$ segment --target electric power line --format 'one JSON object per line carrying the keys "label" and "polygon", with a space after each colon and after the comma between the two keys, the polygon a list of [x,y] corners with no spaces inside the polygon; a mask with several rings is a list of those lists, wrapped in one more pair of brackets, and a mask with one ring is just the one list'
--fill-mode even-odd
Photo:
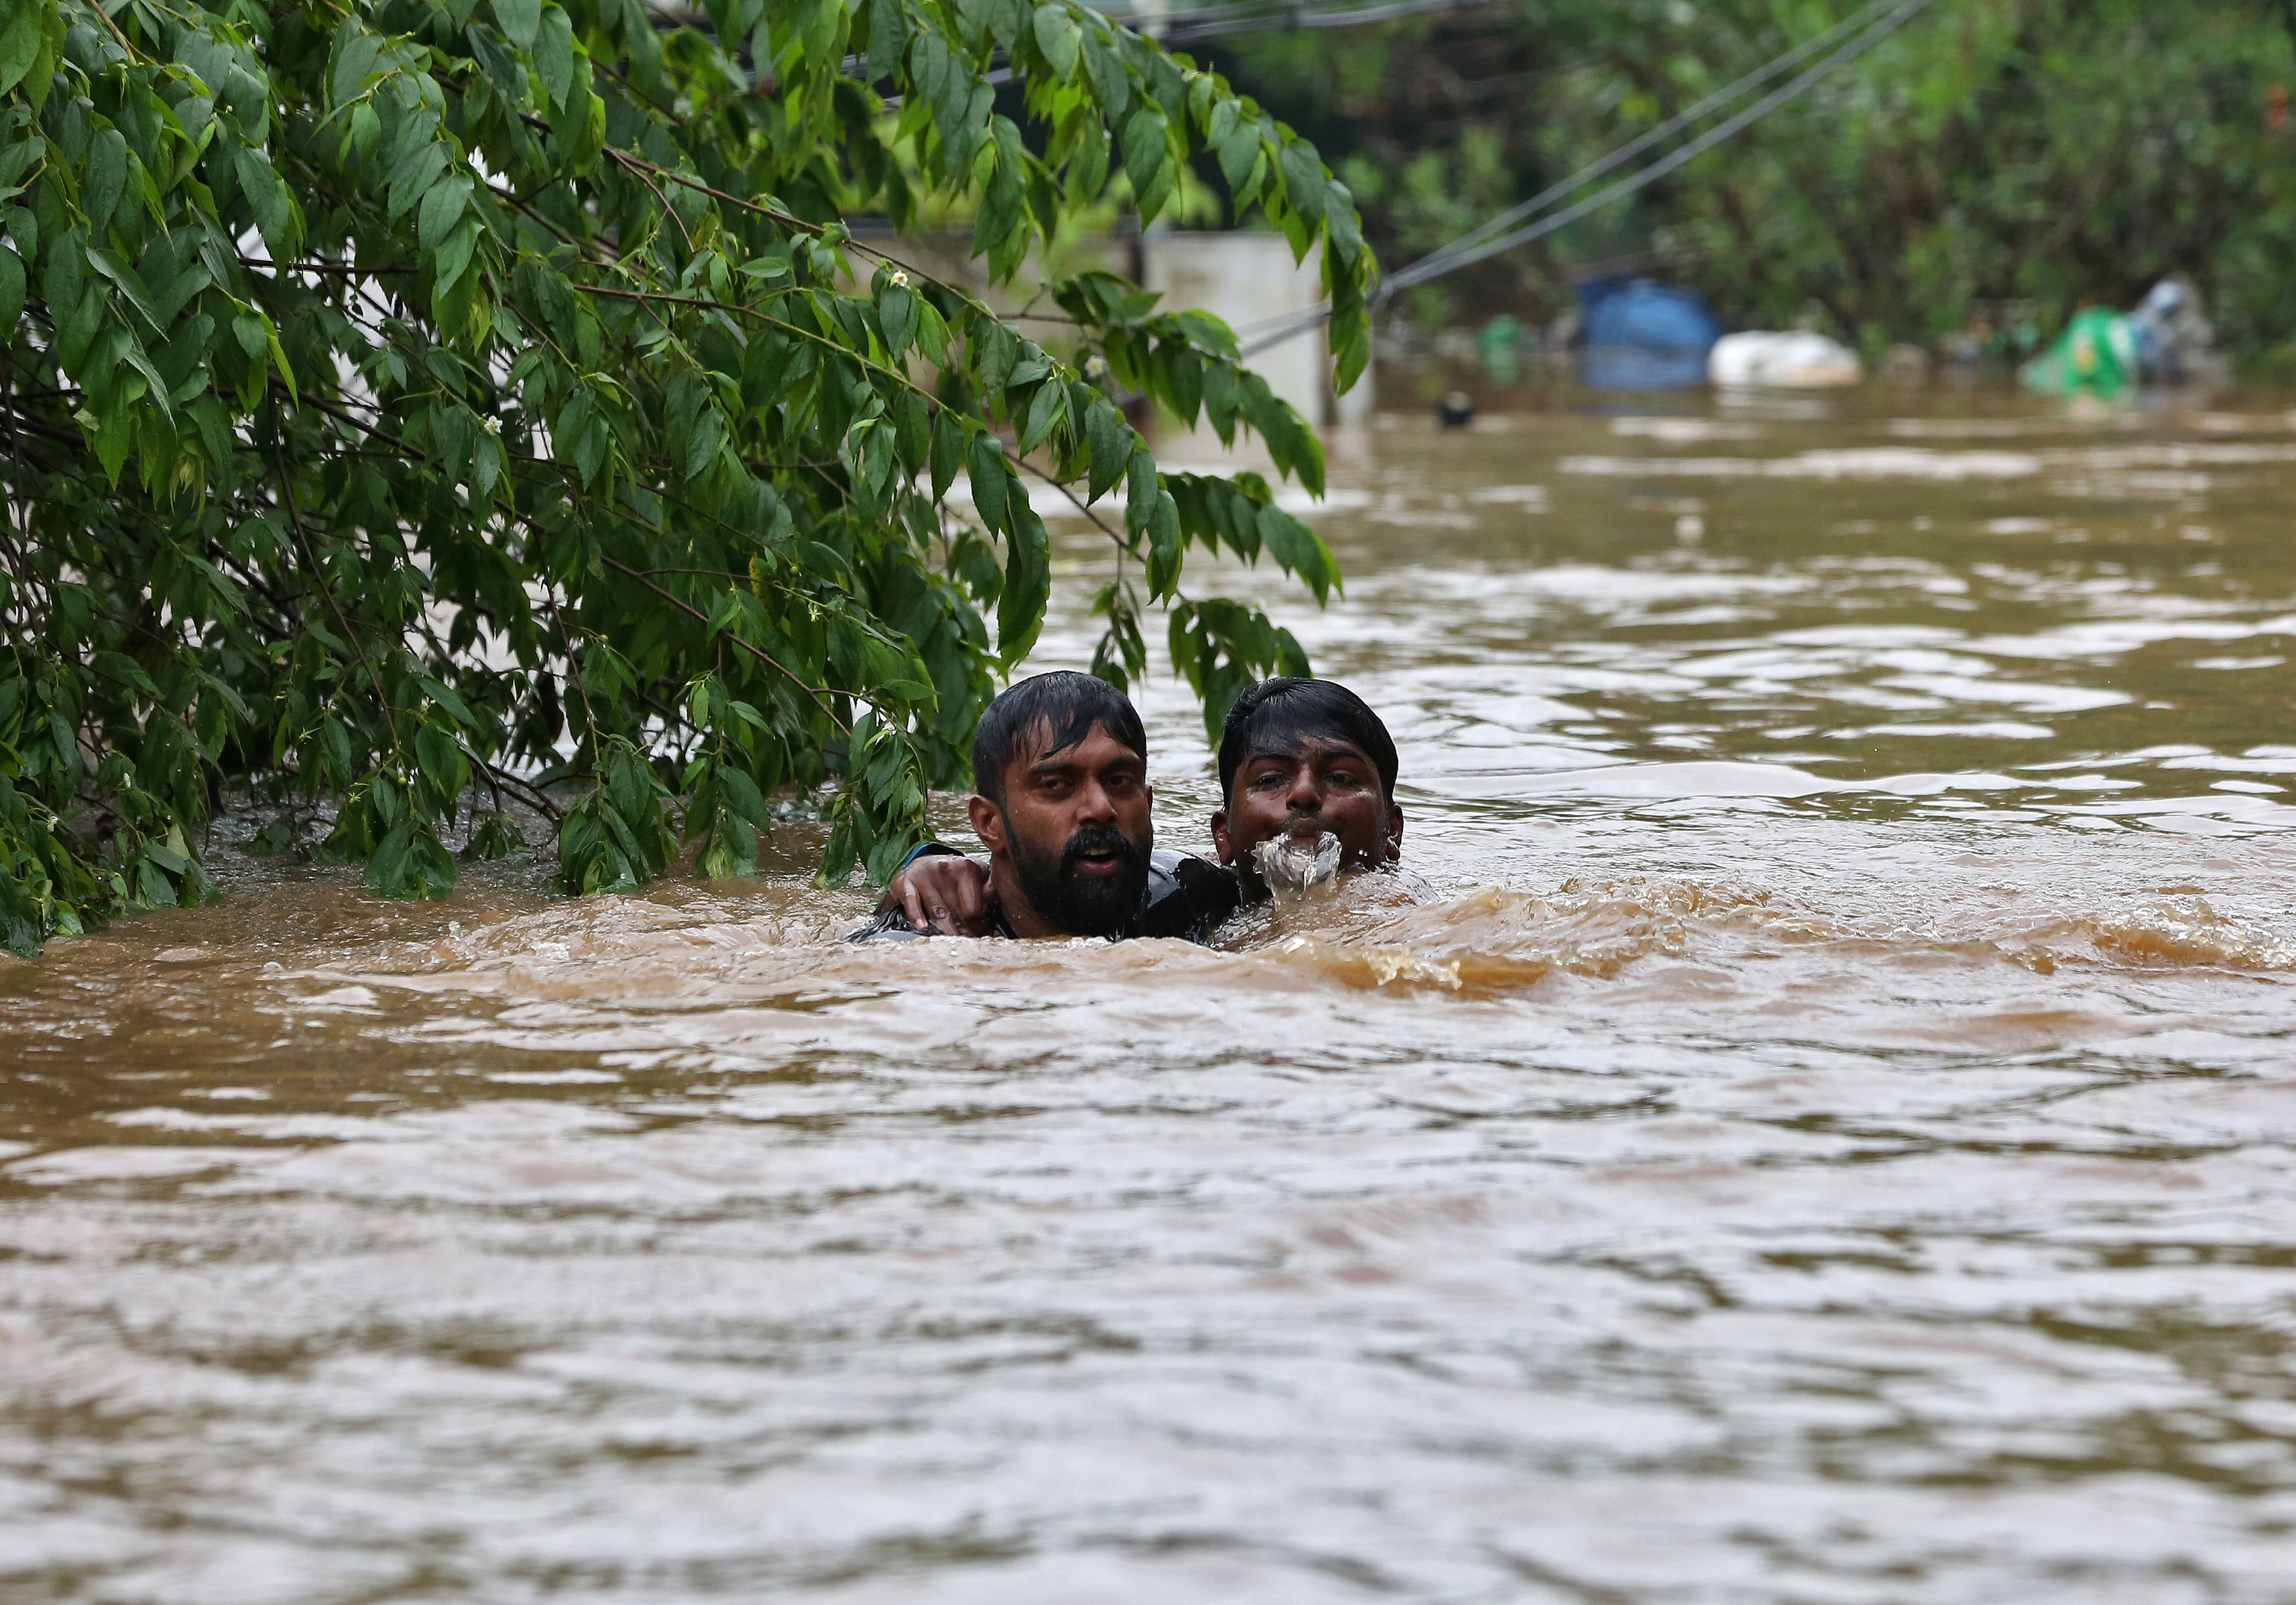
{"label": "electric power line", "polygon": [[1496,0],[1389,0],[1383,4],[1334,7],[1310,6],[1293,0],[1270,6],[1255,0],[1241,0],[1241,4],[1180,13],[1165,26],[1142,28],[1168,47],[1238,32],[1332,29],[1367,25],[1429,12],[1471,8]]}
{"label": "electric power line", "polygon": [[1928,5],[1932,0],[1908,0],[1873,29],[1800,76],[1675,151],[1593,196],[1545,219],[1450,255],[1435,272],[1445,273],[1471,265],[1558,228],[1614,200],[1634,192],[1677,168],[1795,97],[1824,77],[1869,50]]}
{"label": "electric power line", "polygon": [[[1160,28],[1153,19],[1135,19],[1129,26],[1168,48],[1237,33],[1324,29],[1368,25],[1423,13],[1474,8],[1501,0],[1388,0],[1383,4],[1351,6],[1311,6],[1296,0],[1236,0],[1236,4],[1211,7],[1181,14],[1185,20]],[[985,71],[981,81],[1001,86],[1018,76],[1009,63]],[[859,57],[848,61],[849,75],[866,70]],[[887,109],[899,106],[902,96],[887,97]]]}
{"label": "electric power line", "polygon": [[1904,0],[1874,0],[1862,10],[1749,73],[1531,198],[1488,220],[1401,271],[1382,290],[1386,296],[1443,272],[1441,262],[1534,213],[1554,201],[1606,174],[1657,142],[1763,84],[1847,32],[1861,27]]}
{"label": "electric power line", "polygon": [[[1561,212],[1495,237],[1486,237],[1463,250],[1457,242],[1422,261],[1441,260],[1424,274],[1408,277],[1422,263],[1398,273],[1381,292],[1382,300],[1406,284],[1423,283],[1535,240],[1655,182],[1797,96],[1828,75],[1874,47],[1930,4],[1932,0],[1898,0],[1898,9],[1817,64],[1685,145]],[[1327,302],[1300,315],[1291,315],[1282,325],[1243,346],[1240,354],[1247,357],[1314,329],[1332,315]],[[1607,158],[1595,167],[1605,172],[1617,164]],[[1520,217],[1532,203],[1511,210]],[[1749,75],[1757,83],[1770,74]],[[1462,240],[1483,233],[1487,224]],[[1835,29],[1819,37],[1839,37]]]}

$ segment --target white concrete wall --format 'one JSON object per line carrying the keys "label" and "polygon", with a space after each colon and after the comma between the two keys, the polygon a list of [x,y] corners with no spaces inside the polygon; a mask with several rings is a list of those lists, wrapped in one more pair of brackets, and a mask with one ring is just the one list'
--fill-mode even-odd
{"label": "white concrete wall", "polygon": [[[1201,308],[1219,316],[1236,331],[1245,345],[1318,305],[1323,299],[1320,258],[1314,255],[1295,265],[1289,244],[1279,233],[1252,231],[1203,232],[1152,229],[1144,239],[1145,287],[1162,294],[1162,310]],[[1249,364],[1314,428],[1346,421],[1368,409],[1371,381],[1367,373],[1350,395],[1335,402],[1331,389],[1329,347],[1323,324],[1248,358]],[[1217,442],[1208,430],[1201,430],[1204,440]]]}
{"label": "white concrete wall", "polygon": [[[1315,306],[1321,298],[1319,263],[1314,256],[1295,266],[1288,242],[1276,233],[1152,231],[1144,240],[1145,287],[1162,294],[1160,310],[1201,308],[1224,319],[1248,346],[1257,335]],[[1312,424],[1323,422],[1326,343],[1320,327],[1259,354],[1250,361],[1278,396],[1291,403]]]}
{"label": "white concrete wall", "polygon": [[[1260,231],[1201,232],[1153,228],[1138,242],[1144,287],[1160,292],[1162,310],[1205,309],[1236,329],[1245,344],[1315,307],[1322,300],[1320,257],[1294,265],[1288,242],[1277,233]],[[1362,423],[1370,416],[1373,386],[1368,370],[1348,397],[1333,397],[1326,329],[1320,324],[1246,360],[1314,428]],[[894,254],[931,274],[970,287],[1003,312],[1014,311],[1014,293],[980,283],[980,264],[969,258],[971,235],[962,230],[894,241],[888,232],[881,242]],[[1099,264],[1129,277],[1135,241],[1111,235],[1077,242],[1062,262],[1064,273]],[[1192,462],[1239,456],[1265,463],[1256,440],[1232,454],[1206,429],[1159,449],[1178,449]],[[1035,274],[1024,272],[1022,284],[1033,287]]]}

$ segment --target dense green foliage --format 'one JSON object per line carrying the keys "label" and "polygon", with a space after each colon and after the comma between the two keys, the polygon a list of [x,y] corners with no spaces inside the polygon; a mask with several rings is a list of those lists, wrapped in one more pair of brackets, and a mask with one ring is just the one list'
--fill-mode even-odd
{"label": "dense green foliage", "polygon": [[[2296,75],[2289,35],[2296,12],[2279,0],[1942,0],[1817,89],[1636,196],[1521,251],[1414,292],[1408,309],[1418,321],[1560,309],[1572,266],[1644,257],[1705,292],[1730,326],[1788,326],[1808,307],[1851,341],[1930,340],[1966,326],[1973,302],[2030,298],[2052,326],[2087,302],[2128,306],[2163,273],[2192,274],[2227,346],[2249,355],[2296,348],[2296,301],[2284,286],[2296,244],[2296,129],[2273,112]],[[1322,143],[1357,192],[1369,234],[1390,265],[1408,262],[1853,12],[1849,0],[1558,0],[1535,6],[1496,4],[1368,30],[1235,37],[1210,52],[1234,79]]]}
{"label": "dense green foliage", "polygon": [[[1095,272],[1049,286],[1033,340],[975,299],[856,245],[844,218],[968,205],[991,277],[1007,280],[1060,218],[1116,186],[1152,218],[1199,155],[1305,252],[1322,245],[1342,384],[1361,370],[1370,260],[1349,200],[1312,149],[1211,77],[1066,0],[713,0],[706,16],[652,14],[636,0],[0,0],[0,939],[19,954],[119,911],[206,897],[200,827],[238,790],[291,801],[261,845],[327,823],[317,850],[389,896],[438,895],[454,885],[455,857],[507,851],[521,808],[554,826],[561,883],[585,892],[659,876],[685,851],[711,877],[752,869],[771,794],[835,787],[823,876],[885,872],[923,827],[922,788],[961,783],[979,708],[1039,632],[1051,583],[1047,541],[1023,474],[1089,504],[1118,557],[1097,670],[1120,682],[1144,668],[1144,608],[1168,609],[1174,661],[1213,703],[1300,651],[1257,610],[1179,591],[1188,543],[1273,558],[1323,598],[1337,577],[1327,549],[1252,477],[1162,476],[1119,405],[1131,397],[1262,437],[1279,469],[1320,491],[1321,451],[1305,423],[1238,363],[1228,330]],[[985,74],[1008,61],[1019,81],[1000,98]]]}

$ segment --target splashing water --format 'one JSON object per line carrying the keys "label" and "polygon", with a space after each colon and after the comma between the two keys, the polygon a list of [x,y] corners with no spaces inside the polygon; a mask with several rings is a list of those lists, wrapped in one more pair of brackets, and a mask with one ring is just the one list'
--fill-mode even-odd
{"label": "splashing water", "polygon": [[1279,905],[1289,905],[1329,890],[1336,883],[1342,850],[1339,838],[1326,831],[1309,844],[1287,835],[1267,839],[1254,848],[1254,856],[1260,876]]}

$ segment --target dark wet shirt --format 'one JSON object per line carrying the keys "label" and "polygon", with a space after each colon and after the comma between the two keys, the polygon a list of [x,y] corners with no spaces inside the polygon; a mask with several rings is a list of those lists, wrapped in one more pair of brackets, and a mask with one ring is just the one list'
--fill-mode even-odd
{"label": "dark wet shirt", "polygon": [[[1234,872],[1205,860],[1165,850],[1151,853],[1149,878],[1140,907],[1112,940],[1144,937],[1175,938],[1201,943],[1242,904],[1242,886]],[[848,941],[913,940],[926,935],[913,926],[898,904],[849,937]],[[1016,934],[1000,908],[991,909],[990,936],[1015,938]],[[955,855],[957,850],[937,843],[930,845],[914,856]]]}

